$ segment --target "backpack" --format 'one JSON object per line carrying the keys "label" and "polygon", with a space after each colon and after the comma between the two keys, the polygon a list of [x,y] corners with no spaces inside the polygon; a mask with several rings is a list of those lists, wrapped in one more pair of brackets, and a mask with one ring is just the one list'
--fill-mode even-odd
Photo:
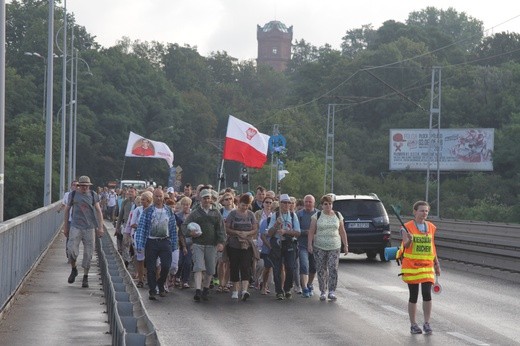
{"label": "backpack", "polygon": [[[295,214],[294,212],[290,212],[291,214],[291,220],[293,226],[294,224],[294,220]],[[266,223],[267,221],[267,226],[269,226],[271,220],[271,216],[269,216],[268,218],[267,216]],[[276,220],[280,215],[279,211],[276,211],[275,216]]]}
{"label": "backpack", "polygon": [[[68,204],[71,208],[73,205],[74,198],[76,191],[76,190],[74,190],[70,192],[68,198]],[[91,190],[92,200],[92,206],[95,206],[96,201],[95,200],[94,191]]]}
{"label": "backpack", "polygon": [[[291,215],[291,222],[293,227],[294,227],[294,223],[295,213],[291,211],[290,213]],[[267,228],[269,225],[271,220],[271,216],[270,216],[266,219],[267,223]],[[280,215],[279,211],[276,211],[275,216],[276,220]],[[287,239],[288,236],[283,236]]]}
{"label": "backpack", "polygon": [[[318,211],[317,214],[317,220],[319,219],[321,215],[321,211]],[[334,211],[335,214],[338,219],[339,219],[339,213],[336,211]]]}

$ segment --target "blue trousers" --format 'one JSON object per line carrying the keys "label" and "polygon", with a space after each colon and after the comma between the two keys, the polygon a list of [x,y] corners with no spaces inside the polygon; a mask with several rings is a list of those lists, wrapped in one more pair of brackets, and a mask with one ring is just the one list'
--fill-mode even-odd
{"label": "blue trousers", "polygon": [[[147,271],[147,279],[150,293],[155,295],[157,286],[159,287],[159,292],[163,292],[165,283],[168,275],[172,260],[172,249],[169,237],[164,239],[147,239],[145,247],[145,263]],[[161,263],[161,269],[159,279],[156,279],[156,266],[157,258],[159,258]]]}
{"label": "blue trousers", "polygon": [[[295,246],[292,242],[288,241],[281,241],[281,248],[278,253],[277,249],[272,248],[269,256],[273,264],[273,277],[275,285],[275,289],[277,294],[290,292],[293,286],[293,281],[295,258]],[[281,281],[282,264],[285,268],[285,280],[283,284]]]}

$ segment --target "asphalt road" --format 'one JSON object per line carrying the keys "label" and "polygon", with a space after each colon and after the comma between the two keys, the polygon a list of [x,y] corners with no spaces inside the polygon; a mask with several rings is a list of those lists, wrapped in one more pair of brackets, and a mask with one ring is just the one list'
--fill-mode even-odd
{"label": "asphalt road", "polygon": [[[276,301],[273,294],[264,297],[254,290],[248,302],[232,301],[229,294],[212,291],[208,302],[193,302],[194,290],[175,290],[166,297],[156,301],[148,301],[147,289],[140,289],[148,314],[157,328],[160,339],[164,345],[179,343],[183,345],[215,344],[220,345],[303,345],[488,345],[520,345],[518,284],[445,267],[440,278],[443,289],[442,294],[433,296],[433,310],[431,323],[434,333],[430,336],[410,334],[407,310],[408,292],[406,286],[397,276],[399,269],[394,262],[367,261],[363,255],[350,255],[341,259],[337,302],[320,302],[317,296],[307,299],[295,294],[291,300]],[[418,321],[422,325],[421,297],[419,298]]]}

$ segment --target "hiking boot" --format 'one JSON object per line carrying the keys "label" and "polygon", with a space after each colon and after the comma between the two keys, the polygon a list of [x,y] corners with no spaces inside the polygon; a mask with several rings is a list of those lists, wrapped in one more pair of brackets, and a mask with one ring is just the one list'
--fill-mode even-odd
{"label": "hiking boot", "polygon": [[310,296],[310,293],[308,288],[304,288],[302,291],[302,297],[307,298],[311,297]]}
{"label": "hiking boot", "polygon": [[202,294],[201,290],[199,289],[197,289],[194,296],[194,301],[199,302],[200,302]]}
{"label": "hiking boot", "polygon": [[411,334],[422,334],[422,330],[421,329],[417,324],[418,323],[414,323],[413,325],[412,323],[410,330]]}
{"label": "hiking boot", "polygon": [[159,294],[160,297],[166,297],[167,296],[167,292],[165,291],[160,291]]}
{"label": "hiking boot", "polygon": [[76,267],[73,267],[71,271],[71,273],[68,278],[68,283],[71,284],[75,282],[75,279],[78,274],[78,271]]}
{"label": "hiking boot", "polygon": [[250,293],[248,291],[244,291],[243,293],[242,291],[242,296],[241,300],[244,301],[245,301],[250,297]]}
{"label": "hiking boot", "polygon": [[320,296],[319,300],[320,298],[320,301],[325,301],[326,299],[326,294],[325,292],[321,292]]}
{"label": "hiking boot", "polygon": [[283,300],[285,299],[285,295],[283,293],[280,293],[276,294],[276,299],[279,300]]}
{"label": "hiking boot", "polygon": [[202,300],[207,301],[208,301],[209,297],[209,288],[204,287],[202,293]]}
{"label": "hiking boot", "polygon": [[154,291],[150,291],[149,294],[149,300],[157,300],[156,293]]}
{"label": "hiking boot", "polygon": [[425,334],[427,335],[431,335],[433,331],[428,322],[425,322],[423,325],[423,329]]}
{"label": "hiking boot", "polygon": [[329,300],[332,301],[336,301],[337,299],[337,298],[334,292],[329,292],[328,297]]}
{"label": "hiking boot", "polygon": [[89,287],[88,280],[88,275],[84,275],[83,278],[82,282],[82,286],[83,288],[87,288]]}
{"label": "hiking boot", "polygon": [[287,299],[291,299],[292,297],[292,293],[290,292],[286,292],[285,295],[286,300]]}

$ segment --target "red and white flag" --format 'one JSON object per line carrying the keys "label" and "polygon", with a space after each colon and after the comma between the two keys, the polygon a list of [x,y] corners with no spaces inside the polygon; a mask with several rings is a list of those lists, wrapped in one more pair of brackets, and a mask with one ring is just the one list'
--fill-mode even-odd
{"label": "red and white flag", "polygon": [[170,168],[173,166],[173,161],[174,157],[173,153],[170,149],[166,144],[162,142],[154,141],[150,140],[132,132],[130,132],[126,150],[125,156],[130,157],[139,157],[154,158],[158,158],[166,160]]}
{"label": "red and white flag", "polygon": [[228,124],[224,148],[223,159],[241,162],[247,167],[256,168],[261,168],[267,160],[268,143],[270,136],[259,132],[255,127],[230,115],[229,116]]}

